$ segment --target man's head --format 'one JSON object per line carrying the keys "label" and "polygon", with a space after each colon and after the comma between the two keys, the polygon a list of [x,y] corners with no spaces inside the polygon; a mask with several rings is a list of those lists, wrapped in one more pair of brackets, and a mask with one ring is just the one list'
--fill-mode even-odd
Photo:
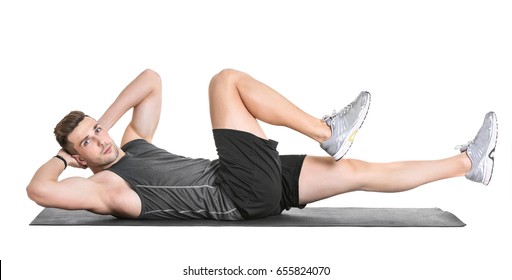
{"label": "man's head", "polygon": [[79,124],[87,115],[80,111],[72,111],[64,117],[56,126],[54,129],[54,133],[57,141],[64,150],[70,154],[77,154],[76,150],[73,149],[73,144],[69,142],[68,137]]}
{"label": "man's head", "polygon": [[97,121],[80,111],[73,111],[68,114],[58,123],[54,129],[54,133],[57,141],[63,149],[75,158],[81,165],[90,167],[94,171],[98,171],[102,169],[107,168],[119,158],[120,151],[108,133]]}

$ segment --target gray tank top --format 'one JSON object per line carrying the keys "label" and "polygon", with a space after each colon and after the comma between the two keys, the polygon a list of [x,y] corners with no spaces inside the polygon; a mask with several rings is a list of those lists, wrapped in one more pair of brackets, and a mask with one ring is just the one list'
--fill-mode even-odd
{"label": "gray tank top", "polygon": [[232,200],[224,194],[220,188],[214,184],[218,167],[218,160],[194,159],[173,154],[157,147],[143,139],[138,139],[125,144],[122,148],[126,155],[109,169],[124,179],[140,197],[142,204],[141,214],[138,219],[194,219],[241,220],[243,219]]}

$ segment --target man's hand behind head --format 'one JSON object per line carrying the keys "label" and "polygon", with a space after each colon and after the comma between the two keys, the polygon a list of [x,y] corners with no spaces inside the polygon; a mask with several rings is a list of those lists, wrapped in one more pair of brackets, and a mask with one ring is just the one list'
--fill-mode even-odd
{"label": "man's hand behind head", "polygon": [[72,167],[85,169],[88,167],[85,163],[84,161],[80,160],[79,156],[77,155],[71,155],[63,149],[61,149],[57,154],[63,157],[66,161],[68,165]]}

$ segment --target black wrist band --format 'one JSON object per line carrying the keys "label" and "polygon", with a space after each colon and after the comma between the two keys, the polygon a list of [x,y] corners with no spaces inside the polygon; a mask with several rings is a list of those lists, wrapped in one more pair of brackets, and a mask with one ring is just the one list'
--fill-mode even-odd
{"label": "black wrist band", "polygon": [[62,160],[63,164],[64,162],[65,168],[64,169],[68,168],[67,167],[67,163],[65,159],[61,156],[59,155],[55,155],[54,157],[59,159]]}

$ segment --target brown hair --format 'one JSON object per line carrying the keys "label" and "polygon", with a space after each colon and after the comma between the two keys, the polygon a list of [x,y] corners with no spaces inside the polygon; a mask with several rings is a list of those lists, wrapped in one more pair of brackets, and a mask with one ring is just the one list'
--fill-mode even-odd
{"label": "brown hair", "polygon": [[87,115],[80,111],[72,111],[64,117],[56,126],[54,129],[54,133],[57,141],[62,148],[66,151],[71,154],[71,153],[76,154],[76,152],[70,144],[68,140],[69,135],[79,124]]}

